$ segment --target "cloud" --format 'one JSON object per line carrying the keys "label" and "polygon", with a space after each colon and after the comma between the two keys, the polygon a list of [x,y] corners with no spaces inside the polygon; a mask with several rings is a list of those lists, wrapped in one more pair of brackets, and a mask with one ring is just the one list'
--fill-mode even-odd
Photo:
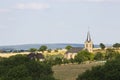
{"label": "cloud", "polygon": [[10,9],[2,9],[1,7],[0,12],[1,13],[10,12]]}
{"label": "cloud", "polygon": [[120,2],[119,0],[53,0],[51,1],[60,2]]}
{"label": "cloud", "polygon": [[24,9],[34,10],[38,10],[50,8],[51,7],[47,4],[41,3],[20,3],[16,5],[15,8],[17,9],[26,10]]}

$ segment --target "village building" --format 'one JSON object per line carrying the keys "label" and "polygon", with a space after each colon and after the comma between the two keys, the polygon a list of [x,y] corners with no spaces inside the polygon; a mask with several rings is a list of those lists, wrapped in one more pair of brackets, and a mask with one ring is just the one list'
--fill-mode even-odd
{"label": "village building", "polygon": [[73,47],[65,53],[64,58],[69,59],[73,58],[74,60],[74,58],[77,54],[79,51],[83,50],[83,48],[77,47]]}
{"label": "village building", "polygon": [[41,53],[33,53],[35,52],[31,53],[27,55],[29,59],[30,58],[32,60],[44,61],[45,59],[43,54]]}
{"label": "village building", "polygon": [[80,52],[82,50],[87,50],[89,52],[93,52],[93,43],[91,39],[90,32],[88,30],[87,37],[87,38],[84,44],[84,48],[80,47],[73,47],[66,52],[64,56],[64,58],[69,59],[73,58],[74,59],[78,52]]}

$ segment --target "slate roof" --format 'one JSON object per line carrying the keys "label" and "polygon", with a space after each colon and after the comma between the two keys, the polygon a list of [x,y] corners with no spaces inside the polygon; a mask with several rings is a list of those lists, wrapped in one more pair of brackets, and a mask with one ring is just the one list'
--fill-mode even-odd
{"label": "slate roof", "polygon": [[44,59],[44,55],[41,53],[37,53],[36,56],[37,59]]}
{"label": "slate roof", "polygon": [[91,42],[91,38],[90,33],[88,30],[86,42]]}
{"label": "slate roof", "polygon": [[31,53],[27,55],[29,59],[30,58],[34,58],[36,55],[36,54],[32,52],[33,53]]}
{"label": "slate roof", "polygon": [[34,59],[35,58],[40,59],[44,59],[44,55],[41,53],[31,53],[27,55],[30,59]]}
{"label": "slate roof", "polygon": [[82,50],[84,49],[81,47],[72,47],[71,49],[66,52],[66,54],[71,53],[77,53]]}

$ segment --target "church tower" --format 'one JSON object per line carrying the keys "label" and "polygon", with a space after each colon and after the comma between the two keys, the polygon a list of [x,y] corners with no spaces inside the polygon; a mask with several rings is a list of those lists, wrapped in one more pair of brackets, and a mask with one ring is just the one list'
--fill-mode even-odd
{"label": "church tower", "polygon": [[88,30],[87,37],[87,38],[84,45],[85,49],[89,51],[89,52],[93,52],[93,43],[91,39],[90,32]]}

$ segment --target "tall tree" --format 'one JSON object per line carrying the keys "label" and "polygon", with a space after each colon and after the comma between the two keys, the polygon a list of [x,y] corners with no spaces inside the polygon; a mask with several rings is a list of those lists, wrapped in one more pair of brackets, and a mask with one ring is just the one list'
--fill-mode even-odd
{"label": "tall tree", "polygon": [[47,50],[47,46],[43,45],[39,48],[39,51],[43,51],[42,52],[46,50]]}
{"label": "tall tree", "polygon": [[65,48],[65,49],[69,50],[73,47],[71,45],[67,45]]}
{"label": "tall tree", "polygon": [[105,48],[105,45],[103,43],[99,43],[101,44],[99,45],[102,50],[106,49]]}

